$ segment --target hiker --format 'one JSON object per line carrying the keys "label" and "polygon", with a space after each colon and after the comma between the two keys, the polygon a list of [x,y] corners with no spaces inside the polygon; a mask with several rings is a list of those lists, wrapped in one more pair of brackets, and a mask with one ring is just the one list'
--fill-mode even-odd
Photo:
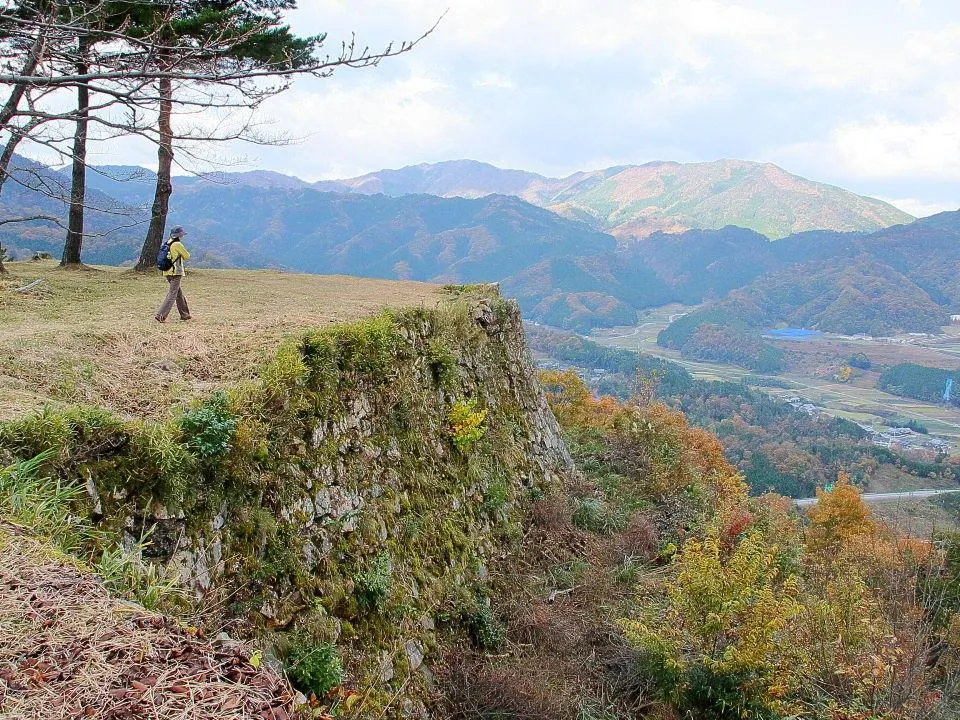
{"label": "hiker", "polygon": [[157,311],[155,318],[159,323],[164,323],[174,304],[176,304],[181,320],[191,320],[188,304],[181,288],[182,279],[185,274],[184,263],[190,258],[190,254],[185,247],[182,240],[186,233],[183,227],[177,226],[171,230],[170,238],[161,245],[157,261],[158,267],[169,283],[167,295]]}

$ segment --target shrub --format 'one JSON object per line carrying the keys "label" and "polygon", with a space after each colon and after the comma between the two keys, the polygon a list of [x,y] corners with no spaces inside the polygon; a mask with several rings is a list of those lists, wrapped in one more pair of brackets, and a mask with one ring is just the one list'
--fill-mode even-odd
{"label": "shrub", "polygon": [[595,498],[588,498],[577,502],[577,506],[573,513],[572,518],[574,525],[581,529],[599,534],[608,535],[622,530],[626,527],[627,519],[624,515]]}
{"label": "shrub", "polygon": [[383,610],[390,592],[392,584],[390,557],[387,553],[383,553],[374,559],[367,569],[359,574],[354,578],[356,595],[359,605],[364,608],[379,611]]}
{"label": "shrub", "polygon": [[469,614],[467,618],[468,631],[473,642],[478,648],[488,650],[495,650],[502,646],[506,639],[506,630],[504,626],[494,614],[486,601],[479,600],[475,611]]}
{"label": "shrub", "polygon": [[613,397],[605,397],[595,398],[593,392],[573,369],[563,371],[541,371],[539,375],[540,382],[543,386],[552,411],[561,427],[568,431],[577,428],[591,428],[601,430],[609,428],[615,413],[621,408]]}
{"label": "shrub", "polygon": [[425,351],[428,364],[435,379],[439,385],[446,387],[450,385],[455,378],[456,364],[455,358],[447,345],[436,337],[428,341]]}
{"label": "shrub", "polygon": [[677,704],[677,708],[686,717],[697,718],[701,720],[741,720],[746,717],[755,720],[774,720],[781,716],[766,704],[763,699],[744,689],[762,679],[750,672],[719,672],[707,665],[697,665],[688,670],[686,681],[686,692]]}
{"label": "shrub", "polygon": [[854,353],[848,360],[847,364],[852,367],[864,370],[868,370],[872,367],[872,363],[869,357],[863,352]]}
{"label": "shrub", "polygon": [[484,499],[481,505],[481,510],[488,514],[495,514],[504,508],[510,500],[510,489],[506,482],[500,479],[497,479],[490,482],[484,495]]}
{"label": "shrub", "polygon": [[792,620],[800,615],[796,577],[782,575],[777,565],[779,548],[767,545],[761,533],[751,532],[733,550],[724,550],[719,537],[687,540],[674,563],[677,575],[667,583],[661,596],[644,597],[635,617],[621,622],[627,637],[648,661],[652,683],[661,697],[684,717],[725,719],[773,717],[782,692],[790,685],[796,671],[795,649],[782,638]]}
{"label": "shrub", "polygon": [[484,437],[487,429],[484,424],[487,414],[487,410],[477,410],[477,400],[473,398],[463,401],[456,401],[449,412],[450,434],[453,442],[457,449],[464,453],[469,452],[478,441]]}
{"label": "shrub", "polygon": [[230,450],[233,436],[237,426],[237,420],[231,409],[227,395],[221,391],[216,391],[208,402],[186,411],[180,419],[180,428],[185,437],[185,442],[195,455],[204,460],[212,460],[222,457]]}
{"label": "shrub", "polygon": [[289,653],[285,665],[289,678],[300,691],[321,698],[325,696],[333,689],[344,682],[343,666],[336,647],[328,643],[295,646]]}

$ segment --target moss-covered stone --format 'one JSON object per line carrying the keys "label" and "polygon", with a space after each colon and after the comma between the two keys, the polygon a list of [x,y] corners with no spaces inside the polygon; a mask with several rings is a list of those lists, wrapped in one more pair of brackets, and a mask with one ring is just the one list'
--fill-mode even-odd
{"label": "moss-covered stone", "polygon": [[[124,421],[96,409],[51,410],[0,426],[0,455],[23,458],[54,447],[51,470],[67,480],[87,483],[103,527],[133,534],[154,526],[158,560],[175,563],[196,595],[225,598],[222,612],[246,620],[251,632],[271,637],[279,652],[336,641],[342,654],[348,682],[365,689],[356,713],[396,716],[399,687],[408,698],[424,685],[403,649],[411,641],[426,654],[437,643],[432,617],[466,618],[498,546],[513,541],[520,527],[516,499],[553,485],[573,468],[529,362],[518,310],[487,288],[458,288],[438,308],[391,311],[366,321],[309,332],[287,341],[253,381],[212,398],[217,413],[194,410],[187,424],[179,414],[162,424]],[[456,448],[450,421],[451,408],[468,399],[484,412],[484,432],[466,447]],[[202,424],[209,414],[218,424],[207,432]]]}

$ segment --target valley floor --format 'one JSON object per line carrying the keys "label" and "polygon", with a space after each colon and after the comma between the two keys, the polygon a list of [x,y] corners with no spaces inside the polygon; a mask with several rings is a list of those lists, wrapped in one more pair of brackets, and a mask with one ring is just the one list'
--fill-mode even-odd
{"label": "valley floor", "polygon": [[[930,433],[952,442],[951,454],[960,454],[960,413],[957,409],[892,395],[876,388],[877,372],[857,372],[849,383],[837,383],[831,378],[837,366],[855,352],[864,352],[877,363],[888,364],[911,362],[935,367],[960,368],[958,349],[959,328],[948,328],[943,336],[900,336],[892,338],[876,338],[825,336],[803,341],[780,341],[775,344],[792,355],[790,368],[775,375],[790,384],[788,388],[764,388],[770,395],[784,399],[798,395],[822,409],[826,414],[862,423],[882,425],[884,418],[892,415],[918,421],[930,429]],[[600,344],[634,350],[667,359],[683,366],[696,377],[704,379],[738,381],[757,374],[729,364],[694,361],[681,357],[679,352],[659,347],[656,343],[657,335],[680,314],[691,309],[676,305],[649,311],[643,322],[636,326],[595,331],[589,338]]]}
{"label": "valley floor", "polygon": [[[7,275],[0,276],[0,419],[29,413],[50,402],[75,403],[101,406],[130,417],[152,417],[166,412],[172,400],[181,402],[248,377],[254,367],[296,329],[315,328],[370,316],[389,306],[435,306],[441,299],[441,287],[432,284],[260,271],[214,270],[189,271],[183,286],[194,318],[189,322],[179,322],[175,311],[164,326],[154,321],[154,312],[165,294],[166,284],[156,273],[141,275],[113,267],[63,271],[55,261],[9,262]],[[14,291],[39,280],[27,293]]]}

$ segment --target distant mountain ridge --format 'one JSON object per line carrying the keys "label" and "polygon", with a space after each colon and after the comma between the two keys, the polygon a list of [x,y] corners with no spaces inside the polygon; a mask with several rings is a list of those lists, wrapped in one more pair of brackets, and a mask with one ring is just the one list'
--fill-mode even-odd
{"label": "distant mountain ridge", "polygon": [[442,196],[480,197],[492,193],[514,195],[566,217],[582,220],[621,238],[646,237],[657,231],[675,233],[690,229],[718,229],[731,225],[752,229],[774,240],[806,230],[870,231],[911,221],[915,218],[885,202],[796,176],[773,164],[736,160],[724,160],[700,163],[655,162],[576,173],[565,178],[551,178],[524,171],[500,169],[492,165],[470,160],[459,160],[380,171],[348,179],[315,183],[318,189],[398,196],[411,193],[424,193]]}
{"label": "distant mountain ridge", "polygon": [[[468,283],[498,281],[511,272],[553,257],[614,252],[617,242],[612,236],[507,195],[490,195],[479,198],[444,198],[432,195],[391,196],[322,192],[273,173],[257,173],[234,177],[177,178],[168,225],[188,225],[197,260],[206,266],[270,267],[289,268],[307,272]],[[136,259],[145,229],[155,176],[138,168],[115,166],[88,171],[90,200],[116,213],[91,212],[90,235],[84,242],[84,259],[89,263],[122,264]],[[65,231],[54,223],[0,224],[0,240],[16,258],[38,250],[60,255]],[[10,216],[34,214],[38,208],[48,215],[66,216],[67,205],[11,182],[0,199],[0,212]],[[38,178],[66,194],[63,173],[23,159],[24,177]],[[104,193],[120,187],[122,200]]]}
{"label": "distant mountain ridge", "polygon": [[[625,242],[582,221],[565,217],[509,194],[445,198],[437,195],[327,192],[279,173],[257,171],[175,179],[169,223],[189,226],[197,264],[215,267],[276,267],[311,272],[450,282],[501,282],[504,293],[518,299],[531,320],[578,330],[634,323],[640,309],[668,303],[709,304],[705,323],[718,314],[743,316],[755,328],[786,322],[816,325],[845,332],[929,331],[960,309],[960,211],[866,233],[819,230],[794,234],[774,243],[756,231],[735,226],[651,235]],[[125,264],[136,258],[149,214],[155,175],[138,167],[112,166],[88,172],[91,205],[84,257],[90,263]],[[62,252],[64,230],[53,223],[0,224],[0,241],[19,258],[30,251]],[[66,205],[11,181],[0,198],[1,215],[66,214]],[[25,176],[66,190],[64,173],[18,157]],[[613,168],[593,176],[568,178],[568,190],[592,181],[596,188],[629,169]],[[450,178],[433,166],[433,173],[413,172],[434,191]],[[503,181],[545,183],[549,179],[517,175]],[[461,166],[456,181],[462,190],[471,175]],[[384,187],[399,188],[406,180],[397,174]],[[775,309],[770,313],[756,311],[763,304]]]}
{"label": "distant mountain ridge", "polygon": [[[504,169],[474,160],[456,160],[374,172],[352,178],[311,183],[273,171],[218,172],[196,177],[182,176],[175,179],[177,188],[200,185],[243,185],[268,189],[312,189],[329,192],[395,196],[417,194],[474,199],[493,194],[514,196],[567,218],[580,220],[622,239],[644,238],[657,232],[678,233],[690,229],[719,229],[731,225],[751,229],[773,240],[800,232],[822,230],[867,232],[913,221],[913,217],[885,202],[796,176],[773,164],[731,160],[698,163],[656,162],[575,173],[565,178],[551,178],[531,172]],[[90,185],[125,202],[142,202],[152,197],[152,173],[137,168],[111,167],[95,170]],[[116,177],[137,179],[133,183],[112,181]]]}

